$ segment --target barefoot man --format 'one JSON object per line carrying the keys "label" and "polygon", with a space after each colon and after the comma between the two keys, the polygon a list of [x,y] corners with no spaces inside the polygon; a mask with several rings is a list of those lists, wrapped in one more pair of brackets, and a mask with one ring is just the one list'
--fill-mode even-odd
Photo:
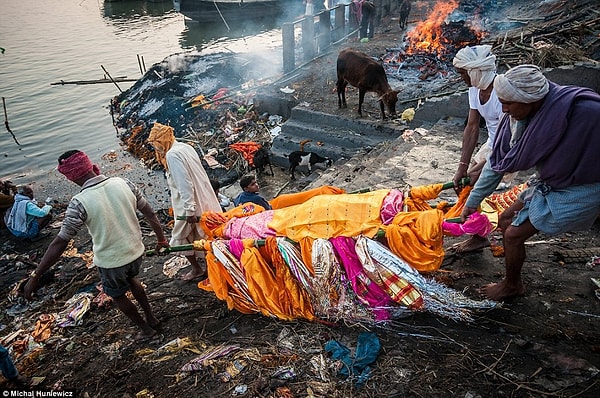
{"label": "barefoot man", "polygon": [[[100,173],[99,166],[92,164],[86,153],[76,150],[66,152],[59,157],[58,171],[68,179],[83,188],[69,202],[61,229],[49,246],[37,267],[31,274],[24,288],[24,296],[31,300],[33,292],[37,290],[40,276],[60,259],[69,242],[85,224],[92,238],[94,257],[93,261],[99,273],[104,292],[113,299],[117,306],[139,329],[136,339],[139,343],[155,336],[160,323],[153,313],[143,286],[137,277],[145,250],[136,210],[140,211],[147,219],[157,237],[156,251],[168,246],[160,223],[153,209],[133,183],[119,177],[108,177]],[[136,306],[125,294],[130,291],[144,312],[145,320],[140,314]]]}
{"label": "barefoot man", "polygon": [[[189,244],[206,236],[198,223],[203,212],[210,211],[221,212],[221,207],[213,189],[208,176],[195,149],[190,145],[176,141],[172,127],[155,123],[148,138],[148,143],[153,146],[158,161],[165,167],[167,179],[171,194],[171,200],[175,221],[170,242],[171,246]],[[203,259],[204,253],[200,252],[180,252],[186,256],[192,267],[191,271],[182,277],[183,280],[198,281],[206,278],[206,269],[201,267],[197,255]],[[176,216],[185,216],[186,220],[179,220]]]}
{"label": "barefoot man", "polygon": [[536,65],[520,65],[495,78],[494,87],[506,115],[501,119],[492,151],[468,199],[461,215],[463,220],[476,211],[483,199],[494,191],[505,173],[527,170],[535,166],[539,179],[529,180],[529,187],[521,193],[518,200],[501,215],[498,225],[503,232],[506,275],[502,281],[482,287],[479,292],[492,300],[501,300],[525,294],[525,287],[521,278],[521,272],[526,256],[525,241],[539,231],[550,235],[589,228],[600,213],[600,170],[597,159],[600,148],[600,95],[592,90],[573,86],[560,86],[547,80]]}
{"label": "barefoot man", "polygon": [[[468,118],[463,133],[460,161],[453,179],[455,190],[461,191],[460,180],[469,176],[472,185],[476,182],[492,148],[496,134],[498,123],[503,115],[502,106],[493,87],[493,83],[496,76],[496,56],[492,54],[490,45],[465,46],[457,53],[453,60],[453,64],[460,75],[469,88],[468,94],[469,108]],[[463,253],[481,249],[490,245],[489,240],[485,237],[474,235],[465,240],[452,246],[449,250],[458,253]],[[473,154],[478,142],[480,130],[480,121],[482,117],[485,121],[488,138],[473,157]],[[510,173],[503,176],[503,183],[509,186],[516,173]]]}

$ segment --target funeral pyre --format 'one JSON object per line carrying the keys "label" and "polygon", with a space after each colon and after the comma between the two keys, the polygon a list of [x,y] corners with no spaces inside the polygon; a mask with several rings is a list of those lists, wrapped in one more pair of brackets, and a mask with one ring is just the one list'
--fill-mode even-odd
{"label": "funeral pyre", "polygon": [[259,145],[269,145],[272,140],[271,134],[276,134],[282,121],[280,115],[258,114],[253,103],[253,87],[270,82],[276,78],[265,77],[264,70],[258,71],[250,66],[250,62],[244,55],[220,53],[204,55],[193,53],[172,55],[154,66],[130,89],[113,98],[111,102],[111,112],[117,131],[127,150],[140,159],[150,168],[160,167],[156,161],[153,152],[147,145],[147,138],[152,127],[156,121],[172,126],[177,138],[194,146],[209,166],[209,174],[223,183],[233,182],[250,167],[242,152],[229,148],[230,144],[247,141],[255,142]]}
{"label": "funeral pyre", "polygon": [[415,98],[443,92],[460,81],[452,66],[452,58],[463,46],[479,44],[487,34],[483,27],[483,23],[480,14],[483,8],[474,8],[470,3],[461,5],[457,0],[442,2],[437,2],[425,20],[418,22],[415,27],[407,32],[402,45],[397,48],[388,48],[382,59],[386,72],[391,78],[400,80],[403,89],[411,88]]}

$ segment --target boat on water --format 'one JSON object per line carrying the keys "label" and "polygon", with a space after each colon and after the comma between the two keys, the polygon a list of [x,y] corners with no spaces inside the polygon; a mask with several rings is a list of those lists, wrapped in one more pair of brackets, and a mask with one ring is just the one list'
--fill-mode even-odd
{"label": "boat on water", "polygon": [[189,19],[202,23],[215,23],[223,21],[227,23],[248,20],[253,20],[286,16],[293,16],[301,10],[302,0],[173,0],[174,8]]}

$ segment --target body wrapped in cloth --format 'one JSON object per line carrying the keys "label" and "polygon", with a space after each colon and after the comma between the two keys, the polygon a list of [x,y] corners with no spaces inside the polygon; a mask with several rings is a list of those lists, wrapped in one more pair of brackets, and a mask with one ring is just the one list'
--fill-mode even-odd
{"label": "body wrapped in cloth", "polygon": [[449,208],[444,203],[432,208],[427,201],[438,197],[443,184],[436,185],[406,193],[396,190],[379,190],[357,194],[347,194],[340,190],[319,188],[319,193],[303,192],[301,201],[288,196],[284,201],[288,206],[266,211],[259,206],[247,202],[226,213],[204,213],[200,223],[210,239],[194,243],[207,252],[208,279],[198,284],[201,289],[214,292],[218,298],[227,302],[229,308],[245,313],[260,313],[286,320],[300,318],[311,320],[376,322],[388,320],[418,311],[429,311],[452,319],[470,320],[472,309],[488,309],[497,306],[497,302],[473,300],[420,274],[438,269],[444,257],[443,236],[475,233],[485,236],[493,230],[497,214],[496,202],[488,205],[489,218],[477,212],[464,225],[446,221],[449,215],[460,214],[464,200]]}

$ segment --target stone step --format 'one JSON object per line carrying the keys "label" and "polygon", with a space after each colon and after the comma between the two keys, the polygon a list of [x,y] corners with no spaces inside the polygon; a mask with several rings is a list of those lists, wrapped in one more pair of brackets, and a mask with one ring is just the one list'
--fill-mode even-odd
{"label": "stone step", "polygon": [[349,119],[344,117],[322,113],[299,107],[292,108],[289,119],[281,126],[281,133],[273,139],[271,148],[272,162],[283,167],[289,167],[287,155],[294,151],[301,150],[301,141],[311,140],[304,145],[304,150],[315,152],[322,156],[330,158],[335,161],[342,159],[348,159],[355,155],[369,150],[382,142],[396,139],[406,127],[396,123],[386,123],[369,121],[365,119]]}

